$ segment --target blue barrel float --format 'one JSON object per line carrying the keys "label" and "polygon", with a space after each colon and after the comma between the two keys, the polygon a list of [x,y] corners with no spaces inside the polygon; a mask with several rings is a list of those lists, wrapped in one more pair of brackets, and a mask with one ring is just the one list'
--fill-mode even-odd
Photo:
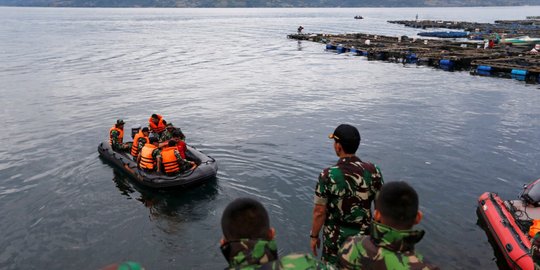
{"label": "blue barrel float", "polygon": [[337,52],[338,54],[347,52],[347,48],[343,47],[345,46],[340,45],[336,47]]}
{"label": "blue barrel float", "polygon": [[479,65],[476,70],[476,72],[478,75],[489,76],[491,75],[492,68],[491,66]]}
{"label": "blue barrel float", "polygon": [[350,54],[351,53],[354,55],[361,55],[362,53],[361,51],[355,48],[350,48],[349,52],[350,50]]}
{"label": "blue barrel float", "polygon": [[514,79],[522,81],[525,81],[526,77],[528,73],[528,71],[527,70],[513,69],[512,68],[511,74],[511,78]]}
{"label": "blue barrel float", "polygon": [[454,62],[451,60],[445,59],[441,59],[439,62],[439,67],[444,70],[449,71],[453,70],[454,66]]}
{"label": "blue barrel float", "polygon": [[406,56],[406,63],[417,63],[418,59],[416,54],[412,53],[411,53],[407,55]]}

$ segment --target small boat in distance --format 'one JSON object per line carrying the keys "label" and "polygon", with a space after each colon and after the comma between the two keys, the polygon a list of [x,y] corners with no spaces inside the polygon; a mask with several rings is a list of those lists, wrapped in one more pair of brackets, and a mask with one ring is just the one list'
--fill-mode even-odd
{"label": "small boat in distance", "polygon": [[353,18],[355,19],[363,19],[363,17],[358,15]]}
{"label": "small boat in distance", "polygon": [[540,43],[540,38],[532,38],[528,36],[520,36],[522,37],[506,38],[501,40],[500,42],[503,43],[508,43],[513,45],[517,45],[524,44],[524,45],[529,44]]}

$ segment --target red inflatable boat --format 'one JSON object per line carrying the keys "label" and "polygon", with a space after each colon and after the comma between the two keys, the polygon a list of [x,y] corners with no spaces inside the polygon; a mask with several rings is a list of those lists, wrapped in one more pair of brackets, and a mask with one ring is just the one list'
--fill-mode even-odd
{"label": "red inflatable boat", "polygon": [[478,207],[477,211],[479,219],[492,243],[500,252],[511,269],[534,270],[534,264],[529,252],[531,245],[531,239],[528,235],[529,228],[533,219],[540,219],[540,178],[525,187],[520,200],[510,200],[504,201],[495,193],[487,192],[481,195],[478,200]]}

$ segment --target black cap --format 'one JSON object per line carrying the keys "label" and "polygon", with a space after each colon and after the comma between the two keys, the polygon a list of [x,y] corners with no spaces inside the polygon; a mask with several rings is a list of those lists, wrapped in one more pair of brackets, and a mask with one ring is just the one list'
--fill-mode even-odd
{"label": "black cap", "polygon": [[116,122],[117,125],[124,125],[125,123],[122,119],[118,119]]}
{"label": "black cap", "polygon": [[342,146],[343,150],[348,154],[354,154],[358,148],[360,141],[360,135],[357,129],[353,126],[345,124],[341,124],[335,129],[334,133],[330,134],[329,138],[333,139]]}
{"label": "black cap", "polygon": [[361,139],[359,131],[353,126],[346,124],[342,124],[337,127],[333,133],[328,136],[331,139],[333,139],[339,142],[345,141],[350,142],[354,142],[358,141],[358,143]]}
{"label": "black cap", "polygon": [[149,132],[149,128],[148,127],[144,127],[143,129],[142,127],[142,132]]}

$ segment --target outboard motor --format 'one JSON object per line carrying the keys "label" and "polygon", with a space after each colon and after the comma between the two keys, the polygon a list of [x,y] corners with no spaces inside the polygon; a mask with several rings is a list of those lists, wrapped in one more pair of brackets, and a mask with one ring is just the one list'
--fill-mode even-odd
{"label": "outboard motor", "polygon": [[540,206],[540,179],[537,180],[529,184],[524,186],[524,189],[520,196],[523,200],[529,204],[533,205],[537,207]]}
{"label": "outboard motor", "polygon": [[132,126],[131,131],[131,136],[133,140],[135,136],[140,130],[141,128],[141,125],[134,125],[136,126]]}

